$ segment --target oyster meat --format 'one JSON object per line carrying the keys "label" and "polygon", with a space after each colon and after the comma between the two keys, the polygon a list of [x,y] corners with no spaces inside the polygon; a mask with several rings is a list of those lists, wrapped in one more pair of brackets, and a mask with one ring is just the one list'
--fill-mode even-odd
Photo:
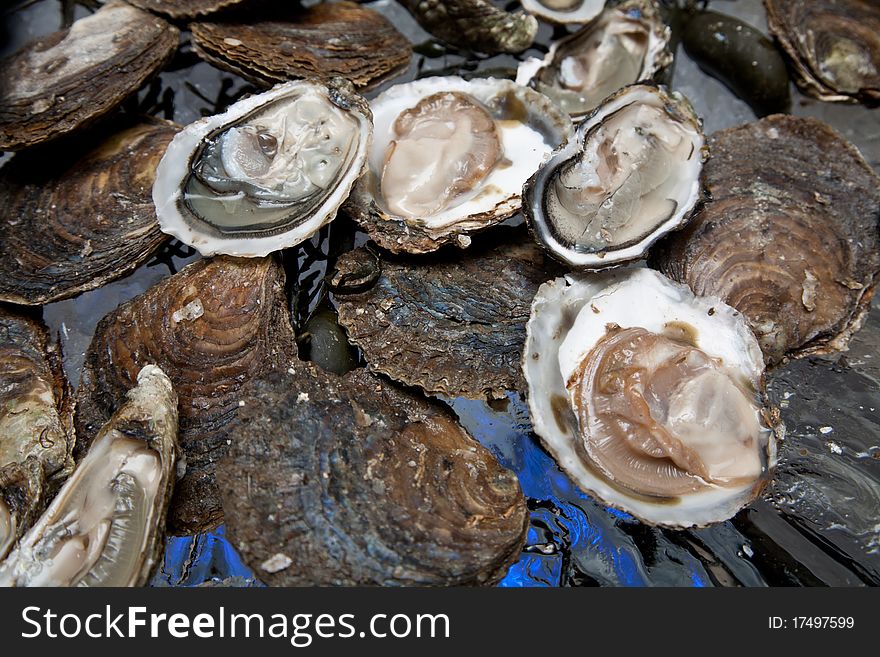
{"label": "oyster meat", "polygon": [[73,468],[73,396],[62,369],[60,349],[50,342],[48,331],[44,325],[31,317],[0,305],[0,560],[5,555],[16,538],[20,537],[42,511],[45,496],[57,489]]}
{"label": "oyster meat", "polygon": [[402,4],[426,31],[454,46],[486,53],[517,53],[531,47],[538,29],[537,20],[532,16],[521,13],[509,13],[496,7],[488,0],[399,0]]}
{"label": "oyster meat", "polygon": [[347,331],[350,340],[361,348],[370,369],[410,386],[419,386],[430,394],[476,398],[502,398],[507,390],[524,391],[520,360],[531,300],[540,285],[548,277],[544,254],[519,230],[502,240],[495,239],[489,244],[476,244],[463,255],[452,253],[417,262],[387,258],[372,261],[382,272],[367,290],[345,291],[344,284],[365,264],[370,264],[370,254],[364,249],[348,252],[338,260],[333,281],[340,285],[334,289],[340,321]]}
{"label": "oyster meat", "polygon": [[717,296],[746,315],[770,365],[790,356],[825,353],[845,349],[850,337],[864,323],[880,270],[880,179],[856,148],[823,121],[776,114],[759,121],[717,132],[710,139],[712,154],[703,173],[710,199],[687,229],[671,236],[651,255],[655,265],[672,278],[688,284],[696,294]]}
{"label": "oyster meat", "polygon": [[179,397],[180,418],[179,441],[185,464],[185,473],[177,483],[168,518],[170,529],[178,533],[196,532],[216,526],[222,518],[218,493],[214,480],[214,465],[228,447],[227,426],[239,408],[240,389],[248,380],[276,368],[285,368],[296,356],[296,343],[287,313],[283,270],[274,258],[242,259],[220,257],[196,262],[119,307],[99,322],[86,355],[77,396],[76,426],[79,452],[86,448],[135,384],[137,374],[146,364],[157,364],[170,377]]}
{"label": "oyster meat", "polygon": [[137,376],[137,386],[128,393],[126,401],[99,433],[89,450],[43,515],[0,566],[0,586],[143,586],[158,563],[164,547],[164,519],[174,482],[177,422],[177,398],[167,377],[156,366],[145,366]]}
{"label": "oyster meat", "polygon": [[769,27],[790,60],[797,84],[807,94],[826,101],[861,102],[872,106],[880,104],[880,5],[874,0],[765,0]]}
{"label": "oyster meat", "polygon": [[646,268],[634,268],[609,274],[573,275],[544,284],[534,299],[523,358],[524,373],[529,386],[529,407],[534,429],[556,460],[581,488],[603,501],[651,524],[673,527],[700,526],[728,519],[757,495],[766,482],[776,457],[771,411],[762,406],[764,359],[744,317],[715,297],[695,297],[688,288]]}
{"label": "oyster meat", "polygon": [[607,0],[522,0],[521,3],[524,10],[549,22],[560,24],[582,24],[591,22],[601,13]]}
{"label": "oyster meat", "polygon": [[659,8],[655,0],[627,0],[620,4],[606,8],[599,18],[582,29],[552,44],[547,56],[542,60],[531,58],[519,65],[517,83],[528,84],[554,100],[576,120],[584,117],[608,96],[626,86],[642,81],[652,80],[672,62],[673,56],[669,49],[671,32],[661,18]]}
{"label": "oyster meat", "polygon": [[116,108],[169,60],[178,46],[178,30],[158,17],[119,1],[113,0],[91,15],[76,21],[70,29],[60,31],[29,44],[0,63],[0,150],[16,150],[67,134],[92,122]]}
{"label": "oyster meat", "polygon": [[204,118],[184,128],[171,142],[157,169],[152,195],[162,230],[198,250],[202,255],[225,254],[257,258],[302,242],[333,218],[364,166],[371,132],[371,117],[368,105],[346,80],[335,78],[326,84],[301,80],[278,85],[266,92],[236,102],[220,115]]}
{"label": "oyster meat", "polygon": [[296,78],[328,79],[337,76],[346,78],[358,87],[372,87],[399,73],[408,66],[412,53],[410,42],[399,33],[392,23],[376,11],[351,2],[322,3],[304,10],[285,10],[277,17],[272,15],[261,21],[194,22],[190,25],[194,49],[204,59],[221,68],[229,70],[258,85],[270,85]]}
{"label": "oyster meat", "polygon": [[467,81],[458,77],[433,77],[391,87],[371,102],[375,129],[365,174],[354,187],[345,209],[379,245],[393,252],[425,253],[452,241],[465,248],[471,242],[468,234],[500,223],[520,210],[522,185],[552,151],[571,137],[571,121],[545,96],[510,81],[492,78]]}
{"label": "oyster meat", "polygon": [[314,585],[479,585],[497,582],[520,556],[529,522],[529,512],[516,476],[501,466],[489,452],[462,429],[451,412],[441,404],[403,390],[360,369],[338,378],[303,362],[288,373],[273,374],[250,385],[243,399],[244,403],[230,429],[231,450],[216,468],[230,540],[261,580],[271,585],[295,586]]}
{"label": "oyster meat", "polygon": [[659,87],[637,84],[626,88],[608,98],[579,126],[576,138],[560,149],[529,179],[524,188],[523,211],[536,238],[552,255],[573,267],[601,269],[644,257],[650,245],[663,235],[684,226],[701,197],[700,171],[706,154],[705,143],[699,120],[686,100]]}
{"label": "oyster meat", "polygon": [[73,296],[124,276],[149,259],[167,238],[159,228],[150,194],[156,166],[178,127],[172,123],[157,119],[114,132],[97,145],[86,143],[84,149],[50,145],[38,152],[19,153],[0,172],[0,300],[27,305],[44,304]]}

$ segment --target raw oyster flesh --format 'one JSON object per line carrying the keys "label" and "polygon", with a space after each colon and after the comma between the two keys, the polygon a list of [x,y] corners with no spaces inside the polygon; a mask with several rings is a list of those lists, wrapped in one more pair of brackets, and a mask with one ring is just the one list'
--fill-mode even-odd
{"label": "raw oyster flesh", "polygon": [[146,583],[159,560],[164,544],[165,514],[174,484],[177,424],[177,398],[167,377],[156,366],[145,366],[137,376],[137,386],[128,393],[125,402],[98,434],[87,453],[38,522],[21,540],[9,557],[0,564],[0,586],[140,586]]}

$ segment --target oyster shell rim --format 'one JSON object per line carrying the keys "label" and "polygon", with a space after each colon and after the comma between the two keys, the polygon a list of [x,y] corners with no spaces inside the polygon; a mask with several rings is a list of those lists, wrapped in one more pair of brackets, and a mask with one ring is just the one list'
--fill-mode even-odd
{"label": "oyster shell rim", "polygon": [[[652,269],[637,265],[604,272],[574,272],[549,280],[541,285],[533,300],[530,316],[526,326],[526,339],[522,355],[523,376],[527,385],[527,403],[533,432],[561,470],[570,478],[577,488],[585,492],[596,502],[629,514],[639,521],[651,526],[673,529],[703,528],[730,519],[757,498],[770,483],[778,460],[778,441],[784,436],[785,427],[773,414],[776,409],[770,406],[766,398],[765,379],[766,368],[761,351],[744,317],[717,297],[698,297],[687,286],[677,282]],[[580,460],[575,449],[564,455],[544,434],[554,423],[558,424],[551,402],[546,403],[551,412],[549,416],[544,413],[532,393],[531,365],[534,360],[548,360],[545,353],[538,359],[533,358],[534,330],[538,315],[547,304],[563,304],[566,294],[575,294],[576,286],[583,285],[586,289],[586,296],[578,294],[581,310],[599,293],[623,283],[633,271],[647,271],[665,280],[690,298],[707,301],[712,308],[728,313],[755,342],[761,368],[759,398],[762,405],[761,413],[768,430],[768,443],[766,447],[766,471],[752,485],[718,491],[705,491],[695,494],[704,497],[717,497],[706,505],[710,511],[690,519],[686,517],[663,520],[651,519],[644,512],[617,500],[606,492],[613,484],[601,493],[595,485],[586,486],[579,474],[587,473],[591,484],[605,484],[603,478],[593,476]],[[712,517],[711,509],[728,499],[734,510],[719,517]],[[577,418],[569,404],[569,393],[565,389],[566,408],[577,426]],[[660,509],[675,509],[676,505],[662,502],[653,504]],[[553,339],[558,341],[557,350],[565,336],[561,335]],[[639,495],[630,491],[622,494],[625,503],[628,494]],[[649,496],[644,496],[648,501],[641,504],[651,504]],[[694,514],[685,509],[685,516]]]}
{"label": "oyster shell rim", "polygon": [[[300,244],[334,219],[364,170],[372,137],[372,115],[366,102],[357,94],[350,82],[342,78],[334,78],[326,82],[307,79],[300,79],[278,84],[266,91],[249,96],[232,104],[222,113],[200,119],[183,128],[171,141],[157,168],[152,194],[160,229],[165,233],[196,249],[202,256],[227,255],[236,257],[259,258],[274,252]],[[278,100],[302,87],[309,87],[325,96],[328,101],[342,110],[355,114],[360,129],[358,142],[351,167],[342,176],[319,206],[300,224],[259,237],[243,235],[224,236],[214,229],[203,233],[185,218],[180,208],[184,184],[191,174],[191,165],[203,145],[203,141],[207,136],[248,116],[266,104]],[[194,220],[200,224],[207,223],[197,216]]]}

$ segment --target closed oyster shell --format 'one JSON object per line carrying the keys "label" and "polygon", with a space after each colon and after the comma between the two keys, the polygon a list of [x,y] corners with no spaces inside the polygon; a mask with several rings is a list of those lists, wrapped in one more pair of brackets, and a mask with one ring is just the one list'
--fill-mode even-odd
{"label": "closed oyster shell", "polygon": [[129,392],[125,402],[98,434],[86,455],[40,519],[0,566],[0,586],[144,586],[159,562],[164,545],[165,515],[174,485],[177,424],[177,398],[167,377],[156,366],[147,366],[138,374],[136,387]]}
{"label": "closed oyster shell", "polygon": [[158,225],[151,196],[156,167],[168,144],[179,128],[172,123],[154,119],[117,132],[86,152],[81,148],[50,146],[37,151],[19,154],[0,171],[0,300],[21,304],[44,304],[73,296],[98,287],[125,275],[146,261],[167,238]]}
{"label": "closed oyster shell", "polygon": [[227,426],[237,412],[241,387],[250,379],[287,364],[296,356],[295,338],[287,316],[283,270],[274,258],[240,259],[221,257],[194,263],[121,306],[100,321],[87,352],[77,395],[76,423],[79,453],[88,446],[134,385],[137,374],[146,364],[158,364],[171,380],[179,397],[180,415],[179,444],[186,461],[186,473],[177,483],[168,519],[170,528],[176,532],[194,532],[219,524],[222,514],[213,472],[215,463],[227,449]]}
{"label": "closed oyster shell", "polygon": [[806,93],[824,101],[860,102],[871,105],[880,104],[880,5],[873,0],[765,0],[769,27],[790,60],[797,84]]}
{"label": "closed oyster shell", "polygon": [[747,316],[769,363],[779,363],[783,358],[845,350],[850,337],[864,322],[880,271],[880,179],[854,146],[824,122],[778,114],[759,121],[715,133],[709,141],[712,154],[704,170],[704,178],[711,200],[702,208],[687,229],[668,238],[652,257],[655,264],[667,275],[690,286],[696,294],[718,296]]}
{"label": "closed oyster shell", "polygon": [[58,347],[50,343],[47,329],[40,321],[0,305],[0,559],[6,553],[14,539],[22,535],[42,510],[45,495],[55,490],[73,469],[73,401],[72,392],[64,375]]}
{"label": "closed oyster shell", "polygon": [[70,29],[60,31],[29,44],[0,63],[0,150],[16,150],[60,136],[82,127],[115,109],[170,59],[178,45],[178,30],[163,20],[144,11],[114,0],[90,16],[77,20]]}
{"label": "closed oyster shell", "polygon": [[208,15],[242,3],[248,0],[127,0],[131,5],[167,16],[174,19],[185,19]]}
{"label": "closed oyster shell", "polygon": [[466,434],[446,407],[400,389],[360,369],[339,378],[303,363],[293,374],[277,374],[252,384],[229,434],[234,444],[217,469],[231,541],[261,579],[271,585],[467,585],[495,583],[520,555],[530,516],[515,474],[501,467],[490,452]]}
{"label": "closed oyster shell", "polygon": [[447,252],[415,261],[386,258],[373,260],[382,272],[368,289],[346,294],[344,282],[357,277],[358,270],[372,259],[364,248],[344,254],[337,263],[333,281],[343,287],[335,290],[340,323],[346,328],[350,340],[361,348],[370,369],[410,386],[419,386],[430,394],[454,396],[501,398],[509,390],[523,391],[525,387],[519,362],[532,298],[554,263],[546,263],[540,248],[525,240],[521,231],[497,243],[475,245],[463,255]]}
{"label": "closed oyster shell", "polygon": [[522,13],[508,13],[496,7],[487,0],[400,0],[402,4],[427,32],[455,46],[489,54],[522,52],[533,44],[538,27],[537,20],[532,16]]}
{"label": "closed oyster shell", "polygon": [[376,11],[350,2],[323,3],[309,9],[283,12],[281,16],[259,21],[196,22],[190,25],[194,49],[204,59],[221,68],[231,71],[256,84],[266,86],[296,78],[328,79],[335,76],[345,77],[358,87],[371,87],[400,72],[408,66],[412,53],[410,42],[394,28],[393,24]]}

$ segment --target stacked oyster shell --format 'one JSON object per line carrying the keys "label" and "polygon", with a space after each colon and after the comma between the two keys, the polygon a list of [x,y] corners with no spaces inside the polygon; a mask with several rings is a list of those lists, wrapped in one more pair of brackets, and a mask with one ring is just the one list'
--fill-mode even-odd
{"label": "stacked oyster shell", "polygon": [[[777,116],[707,137],[687,98],[657,83],[672,61],[671,32],[657,2],[529,1],[522,6],[546,22],[580,25],[550,47],[545,59],[525,59],[514,80],[443,75],[389,84],[409,66],[413,48],[390,21],[369,8],[342,1],[248,17],[232,0],[169,3],[144,0],[131,3],[190,25],[196,55],[263,88],[184,126],[112,113],[177,51],[177,29],[149,12],[113,1],[69,30],[16,54],[7,70],[52,72],[38,90],[6,86],[0,101],[0,148],[24,150],[0,171],[3,238],[0,301],[35,306],[79,295],[143,265],[172,236],[205,257],[118,305],[99,322],[85,356],[74,409],[56,348],[39,321],[15,308],[2,308],[0,362],[9,397],[0,424],[0,585],[142,585],[156,567],[165,531],[195,534],[225,522],[243,556],[262,579],[272,584],[415,585],[491,584],[502,578],[525,544],[530,514],[517,478],[467,433],[437,395],[501,400],[511,391],[527,394],[533,428],[562,469],[586,493],[649,524],[682,529],[726,520],[758,496],[773,472],[781,424],[765,393],[764,368],[801,355],[842,349],[864,319],[880,271],[878,178],[852,145],[821,122]],[[532,44],[539,22],[530,15],[505,12],[482,0],[402,3],[450,51],[521,52]],[[305,265],[330,230],[332,247],[316,293],[301,310]],[[856,88],[827,53],[820,66],[851,99],[872,99],[870,81]],[[90,65],[64,57],[92,48]],[[103,94],[91,97],[83,81],[94,77]],[[344,357],[322,360],[317,354],[336,347]],[[369,102],[358,90],[386,86]],[[787,31],[773,27],[791,57]]]}

